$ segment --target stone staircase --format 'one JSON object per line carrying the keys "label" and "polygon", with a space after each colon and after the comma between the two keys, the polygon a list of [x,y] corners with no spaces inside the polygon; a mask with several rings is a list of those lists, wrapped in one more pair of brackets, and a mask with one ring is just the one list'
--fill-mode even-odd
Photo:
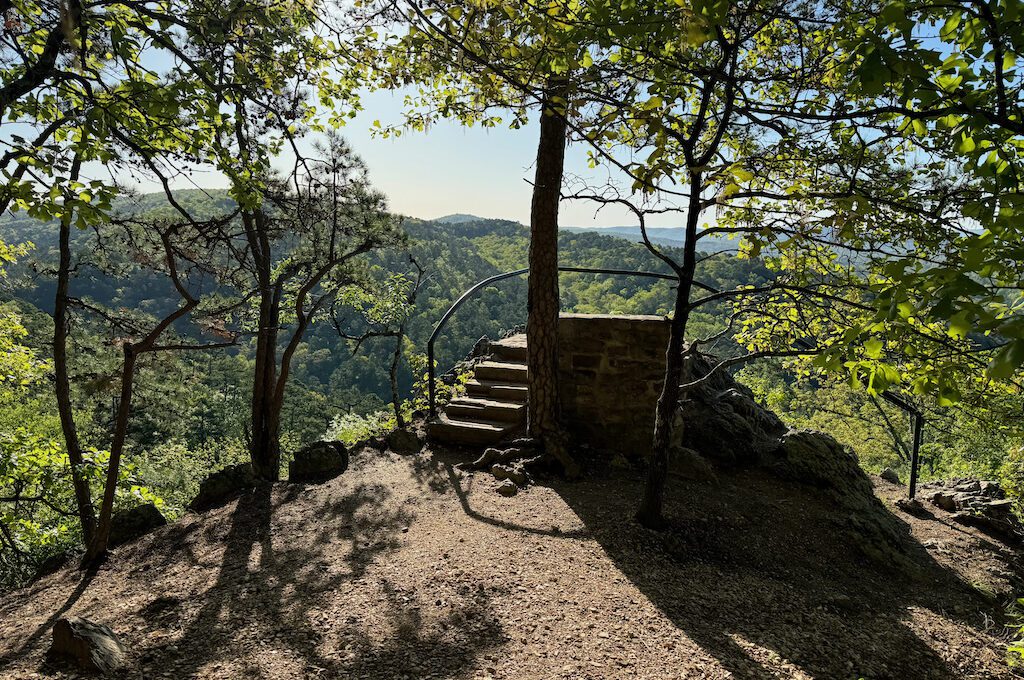
{"label": "stone staircase", "polygon": [[490,344],[491,357],[475,366],[474,377],[466,383],[466,395],[452,400],[439,416],[428,424],[428,434],[431,439],[457,445],[484,445],[494,443],[525,424],[528,394],[526,334],[519,334]]}

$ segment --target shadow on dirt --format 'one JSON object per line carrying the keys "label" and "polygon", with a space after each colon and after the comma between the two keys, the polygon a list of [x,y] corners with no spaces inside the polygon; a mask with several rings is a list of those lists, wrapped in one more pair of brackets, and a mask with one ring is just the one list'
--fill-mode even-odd
{"label": "shadow on dirt", "polygon": [[[951,668],[906,622],[916,617],[946,620],[939,627],[950,636],[981,635],[1003,612],[957,575],[939,564],[910,536],[908,527],[899,519],[906,554],[899,566],[868,559],[851,532],[849,518],[824,494],[806,486],[779,479],[759,470],[723,474],[716,481],[671,480],[667,511],[673,526],[666,532],[647,531],[631,520],[642,483],[625,472],[595,476],[578,483],[547,481],[587,527],[577,536],[594,538],[626,577],[683,632],[737,678],[768,678],[780,664],[817,678],[959,678],[970,672],[975,660],[965,658],[963,667]],[[446,476],[464,511],[470,518],[513,531],[540,533],[536,529],[489,517],[474,508],[451,464],[459,459],[442,450],[435,454],[431,466],[421,465],[420,475]]]}
{"label": "shadow on dirt", "polygon": [[589,480],[580,484],[555,484],[559,493],[579,516],[618,567],[674,624],[738,678],[763,678],[771,673],[761,662],[784,663],[813,677],[844,678],[960,678],[974,661],[965,659],[966,668],[951,668],[906,623],[914,617],[945,617],[949,635],[975,635],[1000,612],[955,574],[934,561],[924,548],[905,533],[907,563],[898,567],[867,559],[847,530],[846,520],[831,507],[827,498],[810,489],[753,471],[708,484],[676,480],[669,485],[671,529],[661,533],[644,530],[628,519],[641,489],[639,482],[617,479]]}

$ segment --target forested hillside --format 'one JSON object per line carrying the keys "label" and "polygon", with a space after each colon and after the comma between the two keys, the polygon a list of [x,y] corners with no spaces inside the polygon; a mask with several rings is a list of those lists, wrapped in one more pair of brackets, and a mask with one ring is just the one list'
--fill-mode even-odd
{"label": "forested hillside", "polygon": [[0,676],[249,678],[382,677],[1014,678],[1024,660],[1024,10],[1021,0],[542,0],[382,0],[212,3],[195,0],[10,0],[0,27],[0,625]]}
{"label": "forested hillside", "polygon": [[[168,516],[180,515],[206,473],[244,458],[247,424],[243,415],[251,386],[253,344],[244,338],[237,346],[198,353],[167,354],[144,366],[136,385],[137,411],[130,430],[131,461],[123,485],[125,493],[156,500]],[[388,366],[396,345],[393,337],[346,338],[377,329],[363,304],[355,301],[318,320],[296,353],[284,410],[284,439],[289,453],[328,434],[350,442],[393,426]],[[409,315],[398,378],[403,409],[422,408],[426,342],[439,318],[457,297],[479,280],[525,267],[529,232],[523,225],[505,221],[428,222],[407,218],[408,246],[371,257],[370,272],[376,286],[403,288],[408,280],[394,281],[395,272],[407,272],[410,255],[424,268],[423,284]],[[167,312],[168,301],[160,277],[140,271],[115,279],[100,271],[121,251],[116,244],[104,243],[84,230],[73,241],[80,266],[72,283],[73,296],[88,302],[79,314],[81,329],[72,351],[77,369],[72,379],[84,438],[98,451],[106,450],[118,385],[110,326],[89,307]],[[739,375],[763,401],[793,425],[826,430],[858,451],[866,468],[876,472],[889,466],[906,476],[911,434],[903,414],[877,397],[862,395],[841,382],[822,383],[777,360],[744,367]],[[1015,453],[1022,439],[1018,420],[1009,416],[1021,408],[1019,397],[949,408],[931,407],[923,451],[925,478],[973,474],[1004,478],[1012,490],[1024,482],[1024,461]],[[15,310],[29,331],[26,342],[40,361],[49,361],[53,283],[43,274],[54,266],[55,248],[52,226],[24,219],[5,221],[0,239],[34,245],[10,270],[4,291],[6,309]],[[436,343],[439,374],[455,366],[481,337],[497,338],[525,322],[526,292],[523,276],[485,286],[452,317]],[[565,312],[666,315],[671,307],[671,282],[640,277],[563,273],[562,304]],[[50,392],[42,382],[21,392],[4,392],[4,428],[16,433],[18,445],[30,440],[40,457],[31,474],[62,479],[58,424]],[[564,232],[559,241],[563,266],[665,272],[667,268],[642,245],[590,232]],[[33,550],[32,560],[8,561],[7,583],[15,582],[33,562],[75,543],[75,526],[60,513],[40,509],[35,523],[21,527],[21,540]],[[723,252],[701,261],[699,279],[715,289],[762,285],[771,275],[762,262]],[[725,328],[726,307],[708,309],[693,319],[694,333],[708,337]],[[231,203],[225,197],[190,194],[191,209],[213,211]],[[710,350],[724,357],[739,350],[727,333]],[[132,204],[136,210],[151,212],[163,203],[160,196],[148,196]],[[200,338],[200,329],[183,323],[178,330],[183,336]],[[63,512],[72,501],[58,496],[51,502]]]}

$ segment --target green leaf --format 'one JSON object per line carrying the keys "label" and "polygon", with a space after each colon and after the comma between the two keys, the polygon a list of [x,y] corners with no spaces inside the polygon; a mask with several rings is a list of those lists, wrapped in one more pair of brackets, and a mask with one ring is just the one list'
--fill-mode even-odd
{"label": "green leaf", "polygon": [[868,358],[873,359],[877,359],[881,357],[885,344],[882,340],[875,338],[871,338],[864,342],[865,353]]}
{"label": "green leaf", "polygon": [[1012,377],[1015,372],[1024,362],[1024,340],[1015,340],[1002,347],[990,363],[986,372],[989,377],[998,380],[1008,379]]}

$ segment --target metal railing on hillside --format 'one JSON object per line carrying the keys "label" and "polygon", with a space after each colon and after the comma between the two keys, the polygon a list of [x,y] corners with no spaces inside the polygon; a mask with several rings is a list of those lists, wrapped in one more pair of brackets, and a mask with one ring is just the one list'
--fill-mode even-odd
{"label": "metal railing on hillside", "polygon": [[[460,307],[481,289],[495,282],[529,273],[529,267],[495,275],[485,279],[475,284],[459,297],[442,316],[436,325],[427,343],[428,379],[428,398],[430,417],[435,416],[437,412],[436,403],[435,343],[449,320]],[[670,274],[654,272],[596,268],[572,267],[558,267],[559,272],[633,276],[673,281],[677,281],[677,277]],[[695,284],[699,287],[711,291],[711,287],[700,284]]]}
{"label": "metal railing on hillside", "polygon": [[[529,273],[528,267],[491,276],[478,282],[463,293],[448,309],[442,316],[433,330],[427,344],[429,413],[432,418],[437,415],[436,394],[435,345],[441,332],[455,312],[479,290],[495,282]],[[910,476],[908,487],[908,498],[915,499],[920,458],[919,454],[924,424],[924,415],[918,408],[901,395],[885,390],[881,395],[885,400],[904,411],[910,416],[913,433]],[[559,272],[631,276],[673,281],[679,281],[675,275],[655,272],[597,268],[569,267],[558,267]],[[718,289],[695,280],[692,285],[710,293],[719,293]],[[796,343],[803,348],[810,349],[811,345],[805,340],[801,340]]]}

